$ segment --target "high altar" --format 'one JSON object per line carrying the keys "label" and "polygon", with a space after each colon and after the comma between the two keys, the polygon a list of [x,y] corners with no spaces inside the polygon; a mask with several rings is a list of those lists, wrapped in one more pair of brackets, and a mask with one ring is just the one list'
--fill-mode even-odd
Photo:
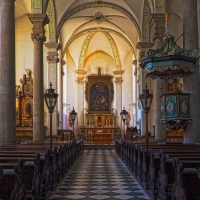
{"label": "high altar", "polygon": [[98,74],[91,75],[87,76],[88,80],[85,91],[86,100],[88,103],[87,113],[85,115],[85,123],[80,129],[80,138],[85,136],[85,140],[89,143],[104,144],[111,144],[115,138],[120,138],[121,134],[120,133],[119,127],[116,126],[116,122],[115,117],[113,111],[112,104],[114,96],[114,92],[112,79],[113,77],[109,75],[102,75],[100,67],[98,70]]}

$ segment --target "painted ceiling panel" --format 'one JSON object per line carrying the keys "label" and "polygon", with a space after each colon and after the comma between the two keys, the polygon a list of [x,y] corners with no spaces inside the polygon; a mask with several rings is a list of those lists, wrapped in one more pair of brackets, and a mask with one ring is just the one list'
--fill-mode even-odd
{"label": "painted ceiling panel", "polygon": [[113,59],[113,54],[112,49],[109,42],[108,41],[105,35],[101,32],[97,32],[92,38],[88,46],[88,50],[87,50],[85,55],[85,59],[93,53],[98,51],[102,51],[106,53],[112,57]]}

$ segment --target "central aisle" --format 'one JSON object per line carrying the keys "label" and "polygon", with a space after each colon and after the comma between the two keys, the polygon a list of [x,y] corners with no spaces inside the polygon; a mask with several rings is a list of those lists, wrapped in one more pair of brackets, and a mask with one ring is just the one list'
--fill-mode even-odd
{"label": "central aisle", "polygon": [[51,198],[55,200],[62,200],[66,199],[75,200],[75,199],[88,200],[92,199],[99,200],[103,199],[112,200],[116,200],[120,199],[127,200],[136,200],[149,199],[145,194],[141,188],[134,179],[129,173],[122,163],[115,154],[114,149],[85,149],[82,157],[78,161],[74,167],[70,172],[61,185],[55,193]]}

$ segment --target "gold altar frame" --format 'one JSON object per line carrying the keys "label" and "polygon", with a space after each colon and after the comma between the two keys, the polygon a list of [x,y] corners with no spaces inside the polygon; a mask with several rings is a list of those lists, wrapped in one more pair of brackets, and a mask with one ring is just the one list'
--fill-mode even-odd
{"label": "gold altar frame", "polygon": [[[88,112],[89,114],[96,113],[111,113],[113,99],[114,93],[113,85],[112,80],[113,77],[109,75],[92,75],[88,76],[88,81],[86,85],[85,96],[86,94],[86,99],[88,102]],[[98,85],[102,86],[104,88],[105,92],[100,93],[97,91],[95,91],[95,88],[98,88]],[[98,105],[99,102],[99,107]]]}

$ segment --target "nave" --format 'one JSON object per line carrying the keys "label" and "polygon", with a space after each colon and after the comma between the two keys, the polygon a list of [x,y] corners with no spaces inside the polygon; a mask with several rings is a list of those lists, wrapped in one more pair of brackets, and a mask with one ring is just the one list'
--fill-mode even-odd
{"label": "nave", "polygon": [[52,196],[51,199],[57,200],[61,200],[68,199],[73,200],[77,199],[86,200],[92,199],[99,200],[103,199],[112,200],[116,199],[127,200],[147,200],[149,199],[138,184],[130,174],[129,172],[117,156],[114,151],[114,149],[104,148],[100,149],[85,149],[83,154],[78,160],[72,169],[68,174],[65,179],[58,188]]}

